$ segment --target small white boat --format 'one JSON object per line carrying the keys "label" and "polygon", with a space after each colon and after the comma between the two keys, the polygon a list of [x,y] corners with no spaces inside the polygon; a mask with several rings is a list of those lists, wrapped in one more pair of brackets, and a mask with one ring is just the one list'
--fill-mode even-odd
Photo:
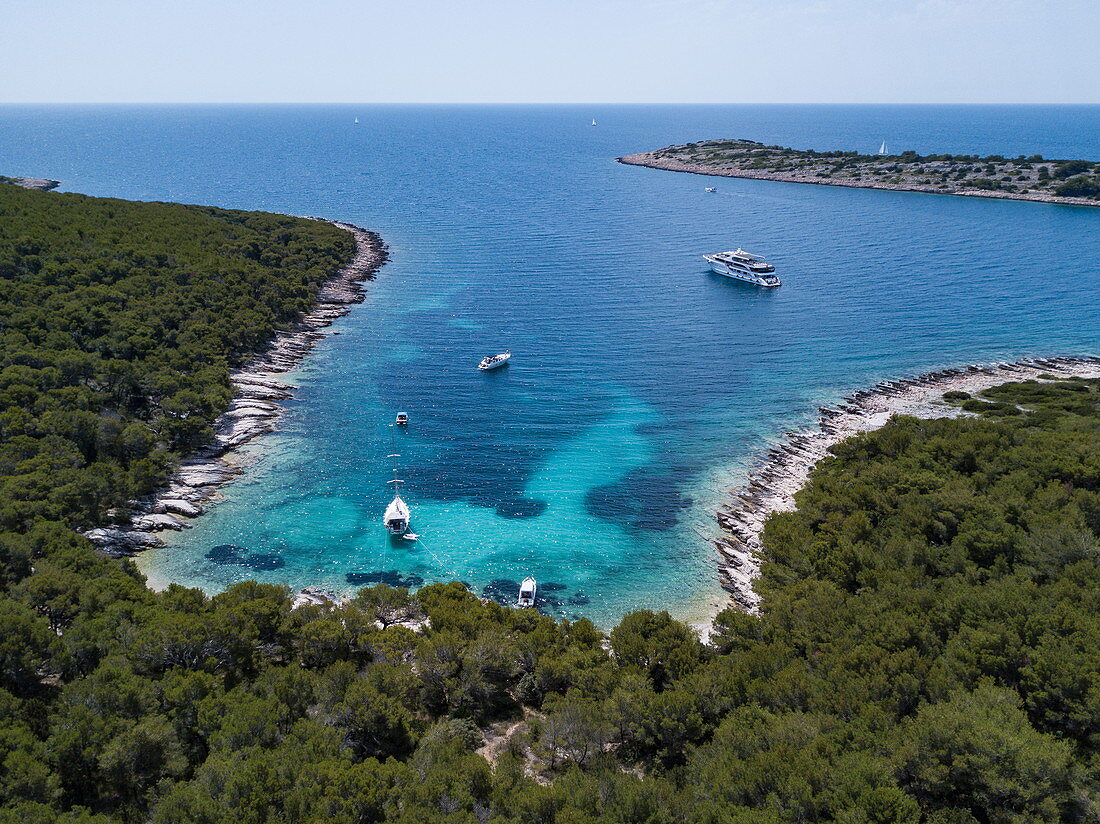
{"label": "small white boat", "polygon": [[406,532],[402,537],[406,540],[415,541],[419,539],[419,534],[412,532]]}
{"label": "small white boat", "polygon": [[482,371],[489,371],[498,368],[507,364],[511,357],[510,351],[505,349],[505,352],[496,355],[483,357],[477,368]]}
{"label": "small white boat", "polygon": [[537,583],[535,578],[529,576],[523,580],[521,584],[517,601],[517,606],[522,608],[527,607],[534,607],[537,593]]}
{"label": "small white boat", "polygon": [[360,122],[358,117],[355,117],[354,122],[354,124],[359,124],[359,122]]}
{"label": "small white boat", "polygon": [[710,193],[714,193],[717,191],[716,187],[705,187],[705,192]]}
{"label": "small white boat", "polygon": [[408,414],[405,412],[398,412],[395,421],[396,425],[400,425],[403,426],[408,424]]}
{"label": "small white boat", "polygon": [[597,123],[596,119],[592,119],[591,125],[596,127]]}
{"label": "small white boat", "polygon": [[887,143],[883,141],[880,148],[878,154],[884,156],[888,154]]}

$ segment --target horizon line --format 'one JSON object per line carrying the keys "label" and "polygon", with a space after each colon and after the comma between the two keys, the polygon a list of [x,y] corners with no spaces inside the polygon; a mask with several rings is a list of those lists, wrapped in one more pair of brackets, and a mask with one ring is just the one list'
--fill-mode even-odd
{"label": "horizon line", "polygon": [[256,100],[182,101],[144,100],[90,100],[26,101],[0,100],[0,106],[264,106],[1091,106],[1100,106],[1100,101],[1051,102],[1047,101],[798,101],[731,101],[725,102],[703,101],[270,101]]}

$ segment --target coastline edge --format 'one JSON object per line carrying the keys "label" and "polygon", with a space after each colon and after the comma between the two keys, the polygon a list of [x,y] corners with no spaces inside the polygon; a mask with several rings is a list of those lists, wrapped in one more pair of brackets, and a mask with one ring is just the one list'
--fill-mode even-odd
{"label": "coastline edge", "polygon": [[327,336],[322,330],[351,311],[350,307],[365,300],[364,282],[372,280],[389,258],[388,247],[378,234],[343,221],[310,218],[328,222],[353,234],[357,248],[351,260],[318,289],[313,307],[285,330],[278,331],[268,345],[229,375],[235,397],[214,422],[215,441],[183,457],[165,485],[148,496],[129,502],[128,510],[116,513],[115,525],[97,527],[82,533],[102,553],[110,557],[129,557],[143,550],[166,546],[157,532],[190,528],[189,520],[201,515],[218,500],[220,487],[244,473],[243,467],[227,459],[230,453],[261,435],[274,431],[285,410],[277,403],[292,397],[294,387],[277,377],[296,368],[317,342]]}
{"label": "coastline edge", "polygon": [[1060,197],[1044,194],[1027,194],[977,189],[946,191],[900,184],[880,184],[802,177],[795,174],[723,169],[715,170],[700,165],[672,160],[657,159],[651,151],[625,155],[614,159],[620,164],[703,176],[732,178],[886,191],[896,191],[962,197],[1045,203],[1056,205],[1100,207],[1100,201],[1079,197]]}
{"label": "coastline edge", "polygon": [[795,509],[794,495],[807,483],[810,474],[819,461],[828,456],[831,447],[852,436],[884,426],[893,415],[909,415],[922,418],[957,417],[966,413],[942,401],[942,393],[954,390],[975,393],[1004,383],[1028,380],[1048,381],[1078,377],[1100,379],[1100,356],[1071,356],[1046,358],[1025,358],[1015,361],[950,368],[898,380],[885,380],[847,396],[836,406],[820,406],[817,424],[805,430],[784,433],[779,443],[764,451],[743,485],[732,492],[730,502],[714,515],[724,535],[712,541],[718,556],[719,583],[729,595],[729,605],[753,614],[758,611],[761,599],[752,587],[763,560],[762,531],[770,514]]}

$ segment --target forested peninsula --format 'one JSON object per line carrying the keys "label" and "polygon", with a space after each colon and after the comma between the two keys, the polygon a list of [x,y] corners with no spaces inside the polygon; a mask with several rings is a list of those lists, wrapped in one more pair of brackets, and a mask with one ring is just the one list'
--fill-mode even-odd
{"label": "forested peninsula", "polygon": [[143,203],[30,190],[0,183],[0,412],[0,529],[31,530],[49,522],[82,531],[128,515],[129,502],[161,487],[180,458],[214,441],[213,423],[234,397],[228,371],[266,348],[278,331],[289,327],[313,307],[321,290],[357,253],[354,235],[327,222],[279,215],[162,203]]}
{"label": "forested peninsula", "polygon": [[700,141],[619,157],[621,163],[688,173],[826,185],[921,192],[1081,205],[1100,206],[1100,162],[1081,160],[1049,160],[1037,155],[1015,157],[941,154],[921,155],[911,149],[897,154],[863,154],[853,151],[826,151],[802,150],[739,139]]}
{"label": "forested peninsula", "polygon": [[632,613],[610,632],[480,600],[461,583],[428,585],[414,593],[378,584],[345,603],[294,605],[286,588],[245,582],[213,597],[177,585],[152,593],[128,558],[106,558],[76,531],[164,477],[175,454],[211,438],[211,420],[230,398],[229,372],[300,314],[353,253],[351,235],[328,224],[272,215],[30,192],[0,185],[0,723],[0,824],[379,824],[773,824],[803,822],[978,824],[1097,821],[1100,798],[1100,380],[1051,376],[943,398],[965,415],[936,421],[903,416],[833,446],[796,497],[797,509],[772,515],[763,533],[759,612],[721,612],[707,642],[660,610]]}

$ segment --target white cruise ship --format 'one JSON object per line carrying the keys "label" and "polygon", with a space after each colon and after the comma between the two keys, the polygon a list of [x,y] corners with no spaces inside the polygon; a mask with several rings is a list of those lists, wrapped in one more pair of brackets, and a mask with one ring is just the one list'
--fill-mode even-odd
{"label": "white cruise ship", "polygon": [[776,287],[782,284],[780,280],[774,273],[775,267],[763,258],[740,249],[702,256],[710,264],[712,271],[720,275],[765,287]]}

